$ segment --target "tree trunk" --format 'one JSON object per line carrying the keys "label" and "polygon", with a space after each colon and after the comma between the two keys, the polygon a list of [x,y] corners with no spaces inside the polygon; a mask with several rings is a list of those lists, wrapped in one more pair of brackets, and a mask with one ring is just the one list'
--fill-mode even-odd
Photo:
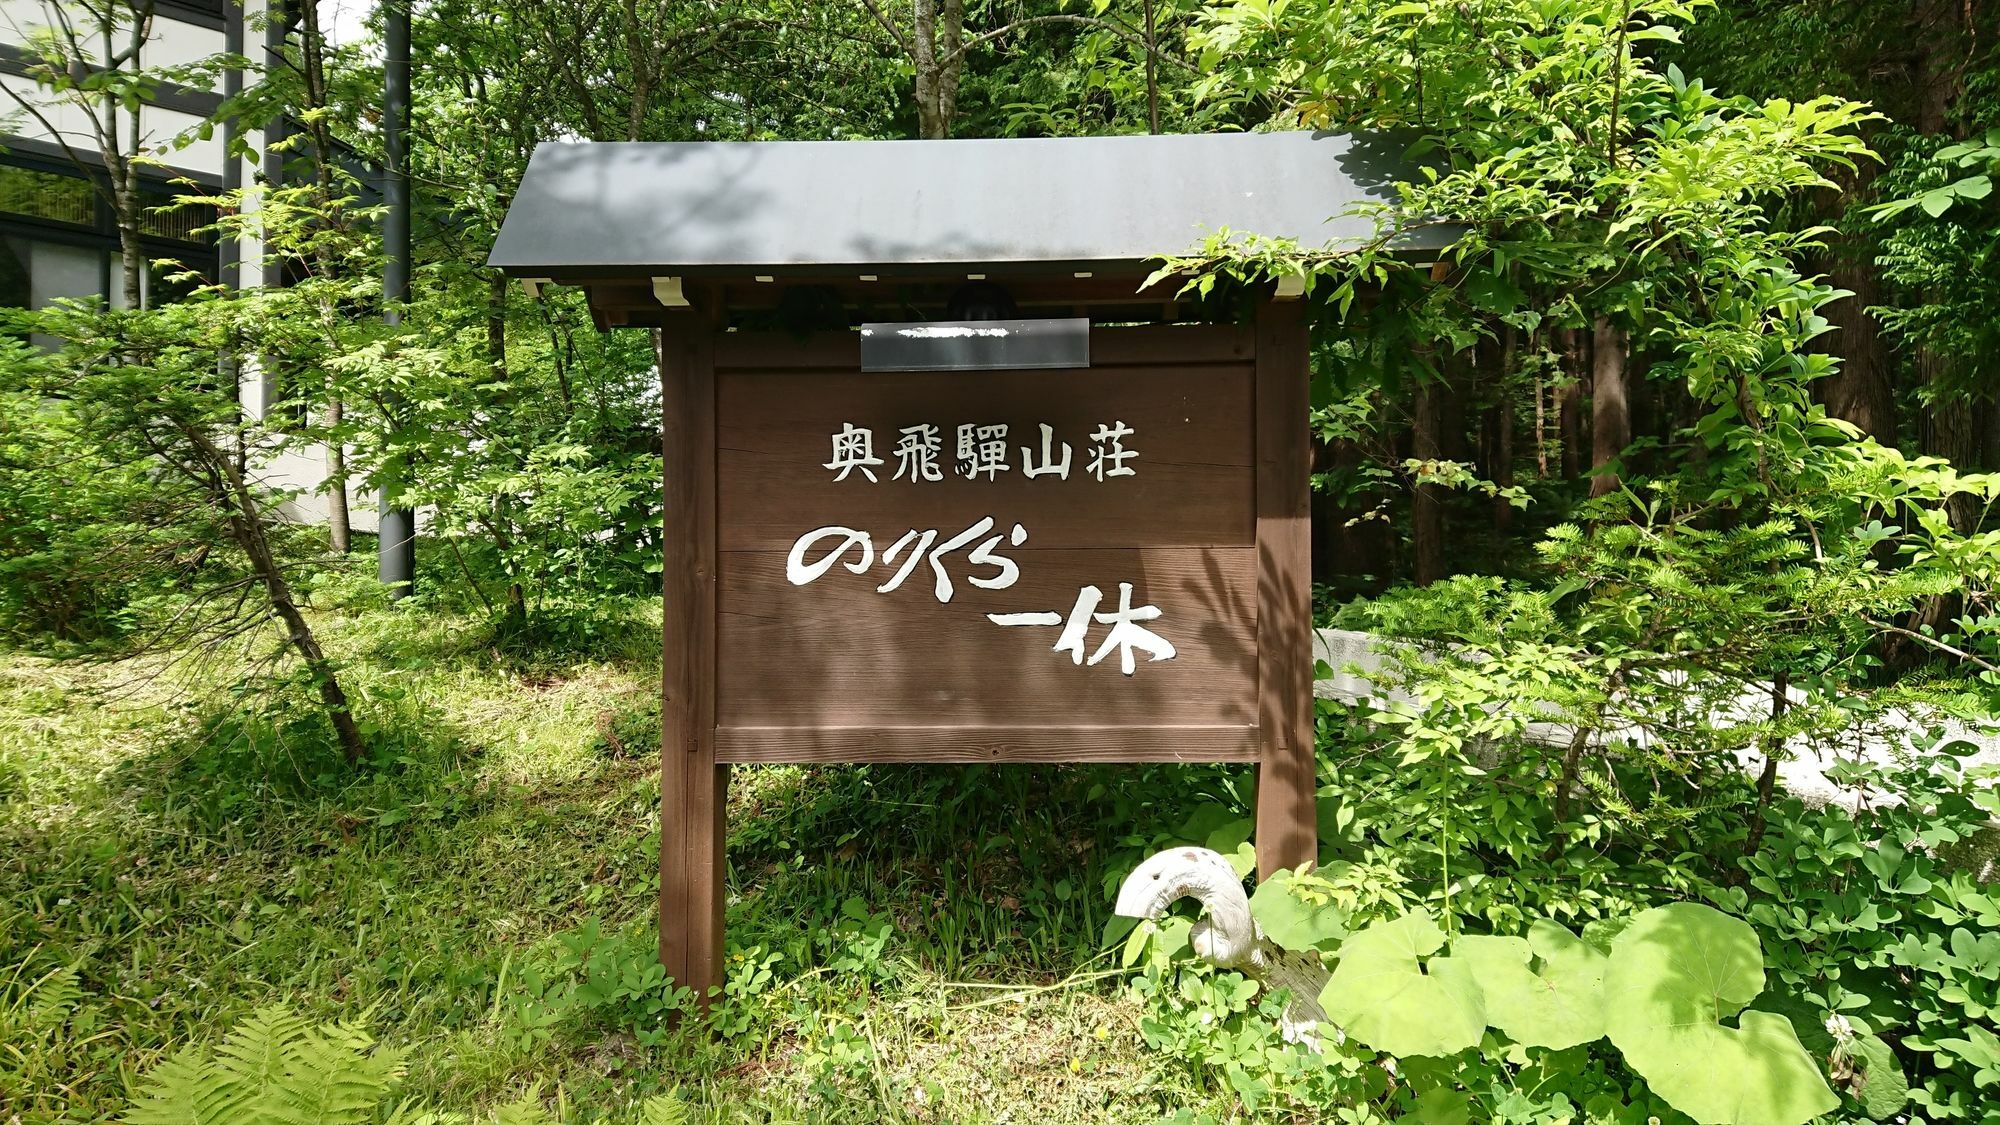
{"label": "tree trunk", "polygon": [[[1414,489],[1412,512],[1413,579],[1419,585],[1428,585],[1447,576],[1448,570],[1446,558],[1445,486],[1420,483]],[[1444,459],[1444,416],[1448,389],[1443,378],[1425,378],[1417,385],[1414,398],[1411,456],[1418,461],[1430,462]]]}
{"label": "tree trunk", "polygon": [[327,444],[328,484],[327,500],[329,548],[333,553],[344,555],[351,550],[351,523],[347,492],[347,469],[344,444],[341,434],[344,412],[344,403],[337,396],[330,399],[326,407],[325,422],[333,438]]}
{"label": "tree trunk", "polygon": [[[1514,403],[1511,397],[1512,382],[1517,361],[1517,330],[1511,325],[1502,327],[1499,366],[1493,386],[1495,400],[1491,408],[1491,426],[1492,438],[1487,467],[1488,478],[1503,490],[1514,485],[1515,431]],[[1491,503],[1493,530],[1503,536],[1512,524],[1514,507],[1505,496],[1495,496]]]}
{"label": "tree trunk", "polygon": [[964,0],[913,0],[913,32],[909,44],[915,76],[915,95],[919,118],[919,136],[924,139],[942,139],[949,136],[955,119],[957,95],[964,64]]}
{"label": "tree trunk", "polygon": [[[1917,365],[1931,396],[1922,422],[1923,452],[1946,459],[1963,472],[1977,468],[1984,436],[1979,416],[1981,404],[1966,390],[1951,358],[1929,346],[1918,346]],[[1976,496],[1960,493],[1945,502],[1953,529],[1962,534],[1975,530],[1981,507]]]}
{"label": "tree trunk", "polygon": [[[512,392],[506,348],[506,306],[509,293],[508,278],[496,270],[490,279],[487,325],[488,362],[491,377],[503,390],[500,400],[503,409],[512,409]],[[526,634],[527,618],[524,588],[518,580],[510,581],[505,597],[505,606],[500,628],[503,637],[518,637]],[[510,535],[505,529],[511,522],[511,504],[503,496],[496,501],[492,530],[496,550],[502,561],[503,569],[509,569]],[[562,361],[559,355],[556,361],[560,367]]]}
{"label": "tree trunk", "polygon": [[943,119],[940,103],[940,81],[935,34],[936,26],[936,0],[913,0],[913,16],[912,61],[915,71],[915,96],[919,118],[919,136],[923,139],[941,139],[948,135],[948,126]]}
{"label": "tree trunk", "polygon": [[125,307],[134,310],[142,308],[144,302],[143,275],[145,256],[142,244],[143,201],[139,191],[138,169],[131,156],[138,152],[142,138],[138,113],[130,114],[130,148],[119,143],[117,123],[121,110],[115,99],[107,97],[104,108],[105,135],[101,140],[101,154],[105,163],[104,176],[110,181],[114,223],[119,237],[122,289]]}
{"label": "tree trunk", "polygon": [[[1896,424],[1890,357],[1877,319],[1866,310],[1882,302],[1873,240],[1857,235],[1835,235],[1828,238],[1830,283],[1853,294],[1832,302],[1821,311],[1834,329],[1815,342],[1815,348],[1838,358],[1840,370],[1814,384],[1815,395],[1831,416],[1848,421],[1885,444],[1895,444]],[[1855,171],[1839,169],[1834,172],[1841,202],[1868,193],[1877,175],[1877,165],[1864,160]],[[1839,219],[1838,209],[1825,217],[1830,221]]]}
{"label": "tree trunk", "polygon": [[[325,40],[316,3],[306,3],[299,7],[302,67],[306,90],[304,119],[313,145],[316,187],[320,205],[329,208],[334,204],[333,169],[333,140],[326,110],[330,101],[324,61]],[[343,436],[340,431],[344,418],[344,404],[338,387],[332,384],[330,372],[324,418],[331,437],[326,448],[328,475],[326,483],[329,546],[333,553],[344,555],[351,550],[351,519],[348,500],[348,475]],[[323,273],[332,274],[335,264],[322,257],[319,264]]]}
{"label": "tree trunk", "polygon": [[1617,491],[1621,485],[1621,478],[1613,468],[1631,442],[1631,419],[1627,377],[1627,332],[1602,314],[1595,319],[1592,338],[1592,474],[1589,495],[1596,497]]}
{"label": "tree trunk", "polygon": [[265,533],[261,510],[244,476],[238,472],[229,454],[217,446],[199,426],[180,423],[178,427],[226,484],[229,509],[228,524],[232,534],[266,592],[273,612],[285,625],[289,642],[305,663],[314,680],[348,764],[358,764],[366,750],[334,668],[302,614]]}
{"label": "tree trunk", "polygon": [[1585,381],[1587,376],[1586,360],[1587,346],[1579,330],[1565,328],[1561,333],[1561,379],[1555,391],[1561,472],[1564,480],[1574,480],[1582,474],[1583,427],[1582,408]]}

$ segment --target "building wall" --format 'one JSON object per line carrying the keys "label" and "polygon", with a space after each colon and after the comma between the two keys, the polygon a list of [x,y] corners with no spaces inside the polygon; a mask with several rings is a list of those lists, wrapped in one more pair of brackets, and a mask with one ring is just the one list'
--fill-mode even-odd
{"label": "building wall", "polygon": [[[0,0],[0,85],[39,109],[39,116],[23,111],[12,96],[0,92],[0,301],[42,307],[57,298],[103,296],[115,307],[123,305],[123,286],[117,282],[118,240],[107,210],[79,188],[77,157],[101,166],[98,140],[85,110],[50,99],[25,73],[23,53],[43,30],[60,26],[60,16],[48,0]],[[151,187],[165,195],[180,191],[172,181],[190,178],[210,191],[254,184],[265,170],[265,133],[251,133],[253,155],[231,161],[220,127],[204,140],[193,131],[219,108],[227,91],[163,84],[153,103],[141,107],[139,151],[159,166],[145,172]],[[187,66],[233,48],[253,60],[263,52],[265,0],[162,2],[139,60],[146,68]],[[192,264],[209,276],[249,288],[281,280],[266,275],[259,242],[253,239],[222,246],[164,238],[148,252]],[[327,499],[315,491],[327,475],[324,450],[274,452],[258,462],[263,477],[277,488],[306,490],[280,510],[290,519],[325,522]],[[276,388],[257,363],[242,363],[237,395],[246,417],[268,420]],[[373,495],[350,486],[349,516],[356,531],[374,531]],[[153,300],[151,277],[142,278],[142,300]],[[231,87],[254,81],[255,75],[238,75]],[[125,126],[120,126],[121,149],[130,149]],[[97,42],[97,60],[109,57]],[[71,177],[68,185],[50,177]]]}

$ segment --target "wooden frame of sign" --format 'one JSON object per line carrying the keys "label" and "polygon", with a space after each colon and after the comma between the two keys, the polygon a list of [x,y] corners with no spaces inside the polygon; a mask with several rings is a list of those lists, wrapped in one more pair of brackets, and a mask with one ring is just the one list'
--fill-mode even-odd
{"label": "wooden frame of sign", "polygon": [[1310,630],[1307,331],[1299,302],[1264,300],[1251,327],[1157,325],[1092,329],[1090,367],[1072,370],[862,373],[857,335],[723,334],[699,311],[665,315],[661,332],[665,469],[664,639],[660,955],[671,976],[703,997],[722,982],[726,786],[731,762],[1253,762],[1257,769],[1256,845],[1262,874],[1314,860],[1316,845]]}

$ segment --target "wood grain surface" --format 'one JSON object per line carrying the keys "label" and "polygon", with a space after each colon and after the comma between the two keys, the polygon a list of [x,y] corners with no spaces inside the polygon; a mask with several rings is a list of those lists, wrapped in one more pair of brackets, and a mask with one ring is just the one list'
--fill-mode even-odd
{"label": "wood grain surface", "polygon": [[[894,592],[878,593],[895,569],[879,565],[860,575],[838,566],[804,587],[787,582],[783,552],[733,553],[722,556],[717,653],[722,671],[716,718],[722,728],[823,726],[841,728],[1080,726],[1248,726],[1256,723],[1256,549],[1244,547],[1018,551],[1019,581],[1006,590],[982,590],[969,584],[963,563],[945,566],[954,579],[951,602],[937,601],[934,572],[925,564]],[[1177,648],[1174,659],[1155,662],[1139,652],[1132,676],[1123,675],[1115,652],[1093,666],[1053,649],[1063,630],[1056,626],[998,625],[986,615],[1034,611],[1070,616],[1083,585],[1101,590],[1100,614],[1116,609],[1121,581],[1133,584],[1132,606],[1157,605],[1162,616],[1144,624]],[[1086,632],[1086,660],[1098,651],[1111,626],[1092,621]]]}
{"label": "wood grain surface", "polygon": [[[983,515],[1028,526],[1033,547],[1138,546],[1247,546],[1255,541],[1251,368],[1243,364],[1079,371],[829,374],[812,372],[728,373],[718,383],[720,550],[786,550],[807,530],[831,524],[866,529],[891,541],[905,530],[936,528],[948,536]],[[1005,425],[1006,470],[973,478],[960,474],[955,463],[959,425]],[[922,425],[937,427],[940,480],[894,479],[901,464],[894,451],[901,428]],[[1132,475],[1097,478],[1091,471],[1094,432],[1115,422],[1133,431],[1121,440]],[[823,467],[834,459],[833,438],[847,424],[870,431],[877,466],[845,473]],[[1038,468],[1043,460],[1041,424],[1050,425],[1054,458],[1068,445],[1068,477],[1027,475],[1022,450]]]}

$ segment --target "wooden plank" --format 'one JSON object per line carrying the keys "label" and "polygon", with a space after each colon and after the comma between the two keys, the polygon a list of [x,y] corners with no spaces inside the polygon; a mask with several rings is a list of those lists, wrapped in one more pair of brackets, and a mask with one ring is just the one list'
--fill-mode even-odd
{"label": "wooden plank", "polygon": [[[726,553],[722,556],[718,653],[722,675],[717,721],[724,728],[824,726],[838,728],[1075,726],[1247,726],[1256,723],[1256,548],[1010,551],[1020,573],[1007,589],[980,589],[968,578],[998,574],[994,564],[964,565],[962,553],[944,563],[953,586],[948,604],[937,600],[933,569],[920,563],[899,588],[878,594],[899,568],[878,563],[860,574],[837,565],[804,586],[787,581],[784,552]],[[1135,652],[1133,674],[1125,676],[1115,651],[1094,665],[1057,650],[1061,625],[997,625],[985,615],[1045,611],[1068,621],[1086,584],[1102,591],[1098,614],[1114,612],[1127,582],[1133,584],[1132,607],[1156,605],[1162,613],[1144,625],[1176,647],[1173,659],[1156,661]],[[1111,626],[1092,620],[1084,636],[1086,661],[1100,650]]]}
{"label": "wooden plank", "polygon": [[[1247,364],[1198,367],[1164,365],[1082,371],[831,374],[732,372],[718,378],[722,550],[789,550],[801,534],[830,524],[857,528],[890,542],[908,530],[935,529],[947,537],[982,517],[1027,528],[1030,547],[1147,546],[1247,546],[1254,542],[1251,368]],[[955,469],[960,425],[1003,426],[1007,469],[974,480]],[[914,479],[894,450],[904,427],[933,426],[939,447],[939,481]],[[1091,471],[1095,432],[1116,422],[1130,432],[1118,438],[1133,474],[1097,479]],[[873,456],[883,463],[864,470],[833,470],[834,436],[850,426],[868,431]],[[1043,424],[1051,426],[1051,452],[1060,461],[1067,446],[1068,474],[1028,476],[1024,458],[1041,465]]]}
{"label": "wooden plank", "polygon": [[663,703],[660,869],[660,958],[673,980],[696,991],[706,1005],[709,991],[722,983],[727,765],[717,765],[714,742],[716,577],[715,399],[711,328],[703,315],[690,310],[671,320],[660,336],[663,407]]}
{"label": "wooden plank", "polygon": [[[1091,369],[1122,366],[1227,364],[1248,361],[1254,349],[1253,331],[1232,326],[1190,324],[1101,327],[1091,330]],[[716,366],[719,371],[812,370],[859,371],[859,335],[855,331],[811,333],[803,336],[781,333],[731,332],[716,341]],[[961,373],[962,378],[981,379],[993,373]]]}
{"label": "wooden plank", "polygon": [[910,763],[1040,762],[1188,762],[1257,761],[1260,742],[1256,727],[1230,726],[1085,727],[1069,726],[755,727],[724,727],[717,731],[717,758],[726,762],[887,762]]}
{"label": "wooden plank", "polygon": [[1263,742],[1258,771],[1255,839],[1260,878],[1317,859],[1310,586],[1309,340],[1302,302],[1260,302],[1256,317],[1257,583],[1258,721]]}

